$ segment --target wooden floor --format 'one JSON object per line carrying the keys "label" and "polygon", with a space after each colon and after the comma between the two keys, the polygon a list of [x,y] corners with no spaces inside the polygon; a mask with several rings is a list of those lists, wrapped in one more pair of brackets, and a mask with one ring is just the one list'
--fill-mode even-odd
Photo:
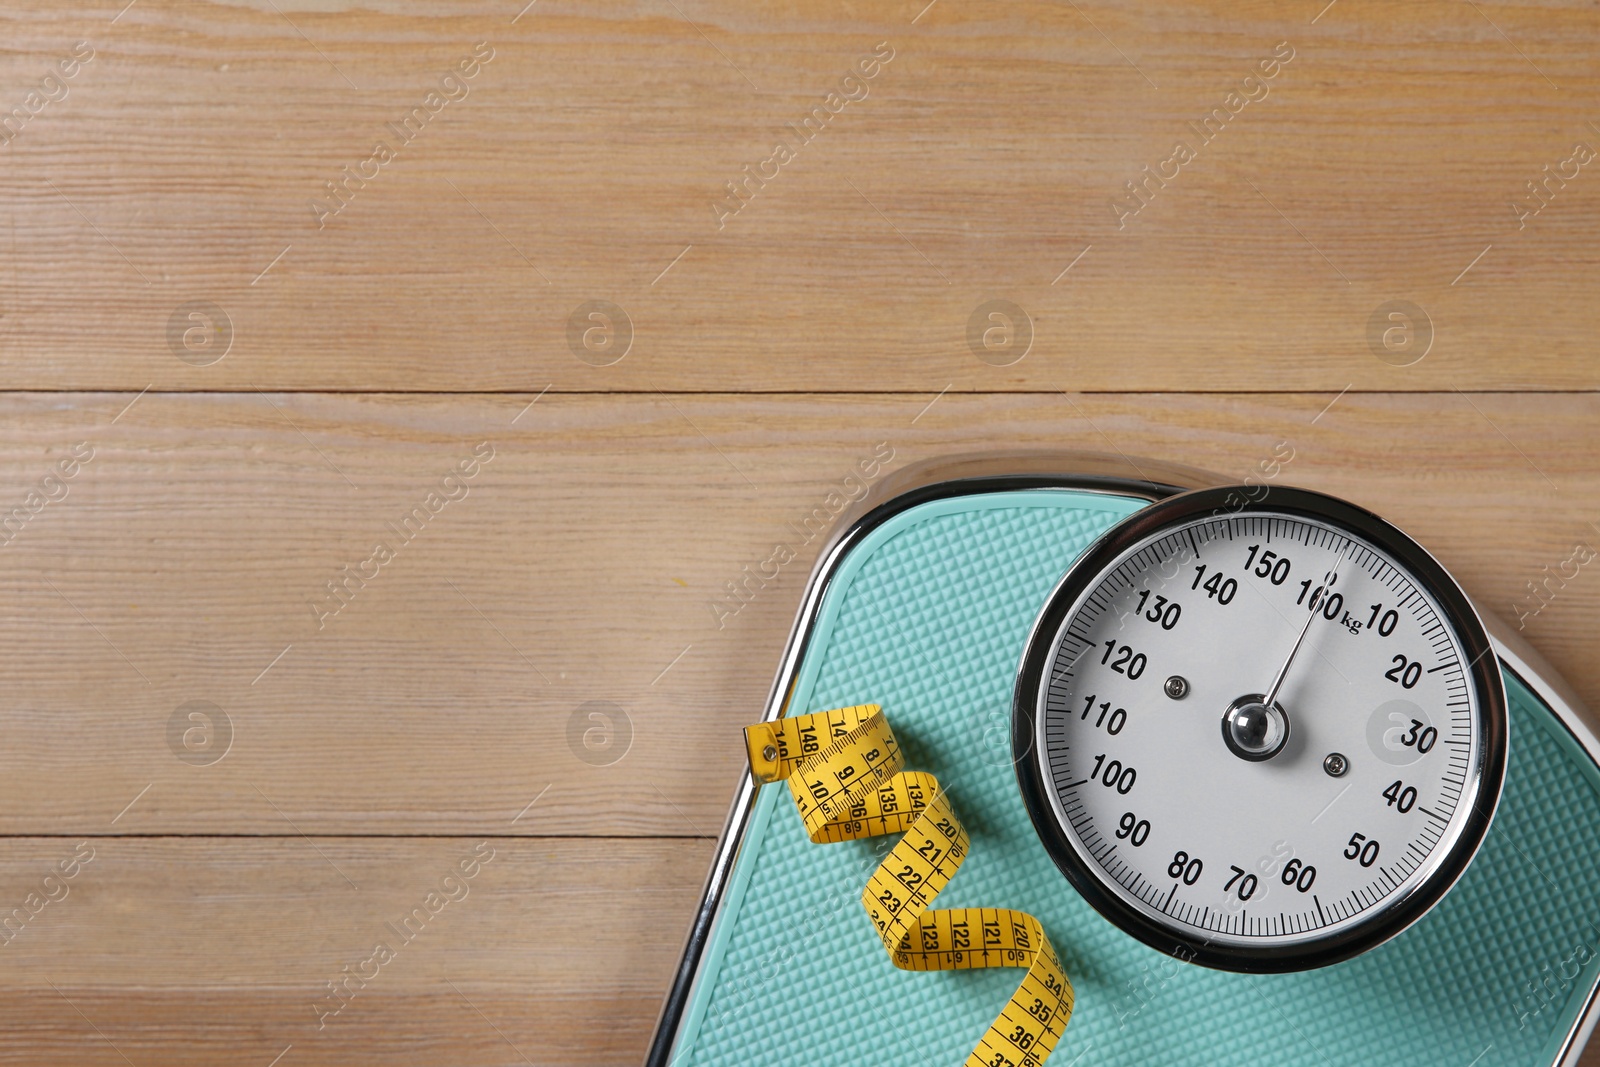
{"label": "wooden floor", "polygon": [[[1600,706],[1600,570],[1587,566],[1541,601],[1527,591],[1600,540],[1600,242],[1599,11],[1572,4],[978,2],[642,3],[200,0],[22,0],[0,16],[0,560],[0,670],[7,727],[0,750],[0,908],[28,916],[0,945],[0,1064],[615,1064],[641,1059],[742,765],[738,728],[759,711],[816,548],[793,531],[858,488],[856,464],[1015,448],[1084,449],[1185,462],[1244,478],[1288,451],[1280,480],[1338,493],[1385,514],[1434,550],[1485,606],[1515,621],[1593,706]],[[783,542],[799,556],[745,602],[727,591]],[[429,927],[379,963],[371,946],[425,904]],[[378,970],[335,1016],[331,981]]]}

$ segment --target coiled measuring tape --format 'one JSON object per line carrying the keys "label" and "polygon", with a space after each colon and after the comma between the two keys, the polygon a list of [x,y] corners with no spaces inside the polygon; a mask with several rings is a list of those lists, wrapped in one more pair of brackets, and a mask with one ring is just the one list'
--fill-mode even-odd
{"label": "coiled measuring tape", "polygon": [[905,834],[870,877],[861,900],[896,968],[919,971],[1027,967],[1022,983],[966,1060],[966,1067],[1039,1067],[1053,1050],[1071,1016],[1074,992],[1057,955],[1034,916],[1010,909],[976,908],[929,910],[933,900],[959,868],[969,848],[969,838],[933,774],[903,771],[904,758],[880,705],[867,704],[760,723],[744,729],[752,774],[760,784],[786,780],[811,842],[826,843],[898,833]]}

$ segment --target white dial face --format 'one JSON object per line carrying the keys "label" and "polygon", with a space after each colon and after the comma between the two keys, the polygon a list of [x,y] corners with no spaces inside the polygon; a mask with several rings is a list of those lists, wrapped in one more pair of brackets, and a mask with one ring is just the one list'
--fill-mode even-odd
{"label": "white dial face", "polygon": [[1078,599],[1055,637],[1054,652],[1036,707],[1037,760],[1053,810],[1071,846],[1107,890],[1160,925],[1221,946],[1288,946],[1332,935],[1370,920],[1414,891],[1443,862],[1472,812],[1480,763],[1479,708],[1462,642],[1433,596],[1398,562],[1354,535],[1315,520],[1264,511],[1180,523],[1123,553]]}

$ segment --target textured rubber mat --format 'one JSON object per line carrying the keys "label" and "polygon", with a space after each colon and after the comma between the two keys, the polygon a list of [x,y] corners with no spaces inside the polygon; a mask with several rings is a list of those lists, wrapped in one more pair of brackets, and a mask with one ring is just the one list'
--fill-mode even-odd
{"label": "textured rubber mat", "polygon": [[[1010,767],[1008,723],[1014,674],[1031,624],[1056,580],[1094,537],[1141,502],[1096,494],[1035,490],[945,500],[908,510],[876,530],[851,553],[827,595],[794,692],[794,713],[871,701],[885,706],[912,768],[932,771],[946,784],[972,836],[972,855],[938,901],[940,906],[1004,906],[1034,913],[1058,947],[1077,991],[1077,1010],[1050,1064],[1324,1067],[1382,1064],[1524,1065],[1550,1063],[1600,965],[1600,778],[1547,708],[1510,678],[1511,757],[1500,812],[1478,858],[1445,900],[1413,928],[1372,952],[1334,967],[1288,975],[1246,976],[1184,965],[1125,936],[1081,901],[1037,842]],[[888,839],[821,846],[808,842],[785,789],[764,789],[672,1061],[682,1067],[821,1064],[928,1065],[961,1062],[1021,978],[1021,970],[911,974],[893,969],[858,902],[861,889]]]}

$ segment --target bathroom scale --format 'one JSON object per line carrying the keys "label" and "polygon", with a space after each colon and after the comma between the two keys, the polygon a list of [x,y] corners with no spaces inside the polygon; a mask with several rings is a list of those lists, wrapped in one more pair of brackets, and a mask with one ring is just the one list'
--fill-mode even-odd
{"label": "bathroom scale", "polygon": [[751,767],[737,794],[646,1062],[655,1067],[847,1064],[1305,1065],[1438,1064],[1474,1067],[1575,1064],[1594,1025],[1600,956],[1600,743],[1574,692],[1514,631],[1477,606],[1424,547],[1371,511],[1324,494],[1267,481],[1246,485],[1180,465],[1088,454],[972,456],[897,471],[838,523],[814,568],[766,707],[744,736]]}

